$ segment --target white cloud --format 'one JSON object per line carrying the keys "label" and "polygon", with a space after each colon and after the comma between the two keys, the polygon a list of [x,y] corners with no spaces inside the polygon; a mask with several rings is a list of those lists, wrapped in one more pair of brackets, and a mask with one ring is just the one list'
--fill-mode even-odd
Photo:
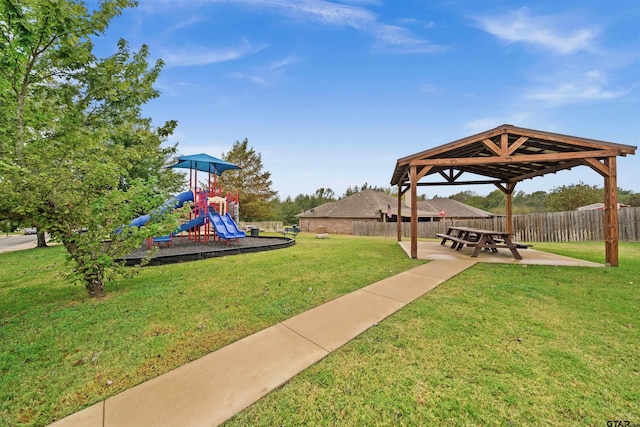
{"label": "white cloud", "polygon": [[554,105],[563,105],[587,101],[616,99],[624,96],[630,92],[630,90],[613,90],[608,87],[608,78],[607,74],[599,70],[589,70],[581,74],[574,74],[569,77],[558,78],[542,87],[533,88],[525,91],[525,99],[542,101]]}
{"label": "white cloud", "polygon": [[588,84],[584,85],[572,83],[563,83],[551,88],[531,91],[527,94],[527,98],[537,100],[546,101],[556,105],[574,103],[591,100],[603,100],[620,98],[630,92],[627,90],[617,90],[619,91],[608,90],[596,84]]}
{"label": "white cloud", "polygon": [[196,17],[190,17],[186,19],[176,23],[166,29],[166,32],[169,33],[179,30],[183,28],[186,28],[198,23],[202,22],[202,18],[198,16],[194,16]]}
{"label": "white cloud", "polygon": [[421,85],[418,89],[418,92],[428,94],[432,94],[441,92],[441,89],[437,86],[433,84],[427,84],[429,83]]}
{"label": "white cloud", "polygon": [[492,129],[505,123],[496,117],[485,117],[470,121],[464,124],[465,128],[469,129],[470,132],[477,133]]}
{"label": "white cloud", "polygon": [[595,50],[595,42],[600,30],[594,27],[588,28],[567,29],[572,25],[559,17],[547,16],[531,16],[525,7],[508,14],[494,17],[487,16],[474,18],[480,28],[485,31],[510,43],[520,42],[543,47],[561,54],[569,54],[581,51],[591,52]]}
{"label": "white cloud", "polygon": [[229,75],[234,78],[247,80],[259,85],[266,86],[270,85],[271,83],[282,75],[288,67],[300,61],[300,59],[294,56],[289,56],[281,60],[273,62],[263,67],[258,68],[254,73],[244,73],[240,72],[232,73]]}
{"label": "white cloud", "polygon": [[251,82],[262,86],[266,86],[268,84],[268,80],[263,76],[262,76],[255,74],[251,74],[236,72],[234,73],[230,73],[229,76],[236,79],[247,80]]}
{"label": "white cloud", "polygon": [[253,46],[245,42],[239,46],[223,49],[214,49],[207,47],[191,47],[176,52],[172,51],[164,53],[162,56],[167,66],[187,66],[211,64],[235,60],[258,52],[266,48],[266,45]]}
{"label": "white cloud", "polygon": [[376,41],[375,48],[376,52],[401,54],[424,53],[438,53],[447,49],[443,46],[437,45],[418,37],[405,28],[384,24],[379,21],[378,15],[362,6],[367,5],[378,5],[378,1],[366,0],[352,0],[344,4],[321,0],[201,0],[201,3],[231,3],[250,7],[270,9],[294,19],[315,22],[325,25],[351,28],[373,36]]}
{"label": "white cloud", "polygon": [[513,112],[511,111],[503,115],[495,116],[483,117],[464,123],[464,127],[468,129],[470,132],[477,133],[483,132],[495,128],[504,124],[511,124],[520,127],[527,127],[535,118],[533,112],[523,111]]}
{"label": "white cloud", "polygon": [[272,70],[278,70],[283,69],[298,62],[300,62],[300,59],[294,56],[289,56],[281,60],[272,63],[267,66],[267,69]]}
{"label": "white cloud", "polygon": [[342,3],[349,4],[371,5],[375,6],[379,6],[383,5],[383,1],[381,0],[337,0]]}
{"label": "white cloud", "polygon": [[404,28],[395,26],[378,24],[373,27],[372,32],[378,41],[376,48],[381,51],[395,53],[439,53],[448,49],[444,46],[430,43],[429,41],[415,37],[410,31]]}
{"label": "white cloud", "polygon": [[368,10],[362,8],[334,3],[321,0],[236,0],[234,4],[245,4],[251,6],[265,7],[274,9],[282,13],[301,19],[308,19],[325,24],[352,27],[358,29],[364,28],[376,20],[376,15]]}

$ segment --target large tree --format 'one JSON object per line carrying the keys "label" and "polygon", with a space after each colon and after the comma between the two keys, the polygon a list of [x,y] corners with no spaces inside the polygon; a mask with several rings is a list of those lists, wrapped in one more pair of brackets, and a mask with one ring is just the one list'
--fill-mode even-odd
{"label": "large tree", "polygon": [[137,2],[129,0],[107,0],[100,2],[98,10],[89,13],[83,1],[75,0],[0,0],[0,184],[0,220],[11,220],[34,225],[65,245],[78,277],[85,283],[90,295],[101,297],[105,280],[117,265],[115,261],[149,236],[170,230],[174,223],[172,215],[139,230],[121,226],[141,213],[159,205],[168,190],[175,189],[181,178],[163,167],[175,153],[175,147],[162,147],[176,125],[175,121],[153,129],[150,119],[141,117],[141,106],[160,94],[152,87],[163,65],[159,60],[153,67],[147,63],[148,49],[145,45],[137,52],[131,53],[125,40],[120,40],[117,53],[101,60],[94,56],[91,38],[103,33],[111,19]]}
{"label": "large tree", "polygon": [[604,201],[604,190],[594,185],[593,186],[580,182],[581,183],[565,186],[555,187],[548,195],[545,202],[547,208],[551,211],[571,211],[580,207]]}
{"label": "large tree", "polygon": [[228,171],[221,175],[219,181],[225,190],[235,190],[239,192],[240,212],[240,218],[245,221],[272,220],[276,218],[276,212],[273,203],[277,195],[276,191],[272,190],[271,173],[263,170],[263,165],[261,155],[248,145],[248,139],[245,138],[242,142],[236,141],[230,151],[221,155],[223,159],[239,166],[242,170],[236,171]]}

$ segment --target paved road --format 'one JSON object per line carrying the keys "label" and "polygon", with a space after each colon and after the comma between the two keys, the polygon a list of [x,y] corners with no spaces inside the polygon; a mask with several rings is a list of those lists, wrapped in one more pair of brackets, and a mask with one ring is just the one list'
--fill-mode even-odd
{"label": "paved road", "polygon": [[37,235],[17,235],[5,237],[6,235],[0,236],[0,252],[7,252],[17,250],[27,249],[31,248],[35,248],[37,240]]}

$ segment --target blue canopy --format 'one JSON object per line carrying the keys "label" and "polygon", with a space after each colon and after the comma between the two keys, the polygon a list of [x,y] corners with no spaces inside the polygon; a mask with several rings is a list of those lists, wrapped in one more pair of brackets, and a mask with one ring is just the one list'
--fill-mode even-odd
{"label": "blue canopy", "polygon": [[175,168],[194,169],[220,176],[225,170],[241,169],[239,166],[206,154],[198,154],[178,157],[178,162],[169,168]]}

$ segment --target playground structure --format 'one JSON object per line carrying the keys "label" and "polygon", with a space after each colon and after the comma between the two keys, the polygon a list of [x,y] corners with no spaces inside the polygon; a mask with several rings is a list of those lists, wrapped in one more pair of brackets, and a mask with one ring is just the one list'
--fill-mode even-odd
{"label": "playground structure", "polygon": [[[234,238],[237,244],[240,238],[246,237],[246,232],[240,231],[234,218],[238,218],[239,210],[238,193],[223,193],[222,189],[217,188],[217,176],[226,170],[235,169],[240,169],[237,165],[204,154],[179,157],[178,162],[171,168],[189,168],[189,184],[190,190],[176,195],[168,200],[150,214],[143,215],[131,221],[130,226],[141,227],[148,223],[154,215],[162,214],[170,210],[178,209],[186,203],[193,203],[188,218],[179,226],[177,230],[165,236],[157,236],[148,240],[149,248],[155,243],[159,245],[163,243],[170,245],[174,237],[186,235],[190,240],[206,244],[211,237],[217,240],[224,239],[228,245]],[[197,186],[198,179],[196,175],[198,171],[208,172],[208,191]]]}

